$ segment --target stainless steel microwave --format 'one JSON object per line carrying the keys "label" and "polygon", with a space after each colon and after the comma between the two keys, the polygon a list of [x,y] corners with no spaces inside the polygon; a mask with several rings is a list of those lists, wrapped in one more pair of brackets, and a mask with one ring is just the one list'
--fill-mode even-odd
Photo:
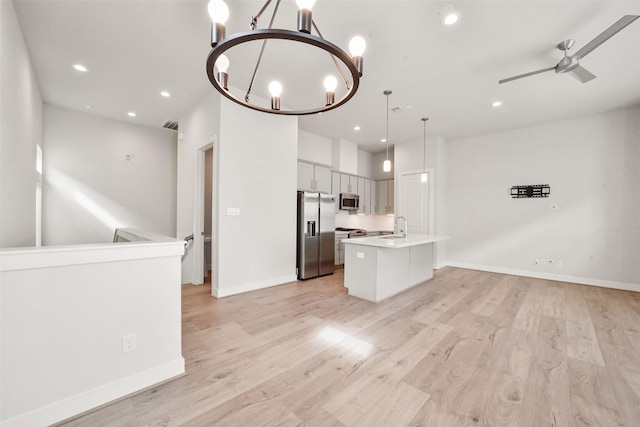
{"label": "stainless steel microwave", "polygon": [[357,211],[359,208],[359,196],[356,194],[340,193],[340,210]]}

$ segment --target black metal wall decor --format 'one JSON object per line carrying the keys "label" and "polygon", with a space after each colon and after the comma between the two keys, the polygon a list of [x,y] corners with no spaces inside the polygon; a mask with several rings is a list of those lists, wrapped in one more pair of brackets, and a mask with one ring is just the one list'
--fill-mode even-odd
{"label": "black metal wall decor", "polygon": [[511,186],[511,198],[538,198],[549,197],[550,191],[550,186],[547,184],[542,184],[538,185],[527,185]]}

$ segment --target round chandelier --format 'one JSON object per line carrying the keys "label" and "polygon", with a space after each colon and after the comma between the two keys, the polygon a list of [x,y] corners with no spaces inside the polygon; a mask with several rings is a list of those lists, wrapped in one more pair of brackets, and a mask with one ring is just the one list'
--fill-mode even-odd
{"label": "round chandelier", "polygon": [[[268,28],[262,29],[258,28],[258,20],[273,0],[267,0],[257,14],[251,18],[250,30],[233,34],[227,37],[225,23],[229,16],[229,8],[223,0],[211,0],[208,5],[208,11],[212,20],[211,43],[212,49],[208,55],[206,67],[209,80],[216,90],[235,103],[262,112],[285,115],[309,115],[337,108],[351,99],[358,89],[363,70],[363,55],[366,45],[365,40],[359,36],[353,37],[349,44],[350,55],[334,44],[324,39],[312,17],[311,9],[316,0],[295,0],[298,6],[297,19],[297,31],[272,28],[282,0],[276,0],[272,16]],[[278,80],[269,82],[270,105],[260,105],[251,101],[251,92],[269,40],[280,40],[299,43],[327,52],[337,71],[345,85],[342,96],[336,99],[336,90],[338,86],[338,80],[334,75],[328,74],[322,82],[318,82],[318,88],[324,87],[324,97],[319,89],[316,102],[310,108],[292,109],[281,109],[280,98],[284,88]],[[238,96],[229,90],[229,84],[236,86],[228,71],[231,65],[226,53],[230,53],[232,49],[254,41],[261,41],[261,45],[254,69],[244,97]],[[291,61],[280,61],[286,65],[299,62],[300,58],[291,58]],[[318,35],[310,34],[313,28]]]}

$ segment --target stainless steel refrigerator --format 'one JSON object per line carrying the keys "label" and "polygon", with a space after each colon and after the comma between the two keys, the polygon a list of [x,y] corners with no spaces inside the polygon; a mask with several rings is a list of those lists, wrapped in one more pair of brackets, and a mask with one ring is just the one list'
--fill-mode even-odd
{"label": "stainless steel refrigerator", "polygon": [[336,196],[329,194],[298,191],[297,196],[297,269],[298,279],[306,279],[326,275],[333,274],[335,268],[334,264],[335,256],[335,202]]}

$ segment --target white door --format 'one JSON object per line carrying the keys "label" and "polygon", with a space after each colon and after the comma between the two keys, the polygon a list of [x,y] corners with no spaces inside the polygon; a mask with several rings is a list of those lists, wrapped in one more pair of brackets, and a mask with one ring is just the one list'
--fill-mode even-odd
{"label": "white door", "polygon": [[432,174],[427,171],[427,182],[421,182],[421,173],[402,174],[399,188],[400,196],[398,201],[399,205],[397,211],[397,215],[406,218],[407,222],[407,232],[410,234],[430,234],[432,220],[430,210],[431,188]]}

